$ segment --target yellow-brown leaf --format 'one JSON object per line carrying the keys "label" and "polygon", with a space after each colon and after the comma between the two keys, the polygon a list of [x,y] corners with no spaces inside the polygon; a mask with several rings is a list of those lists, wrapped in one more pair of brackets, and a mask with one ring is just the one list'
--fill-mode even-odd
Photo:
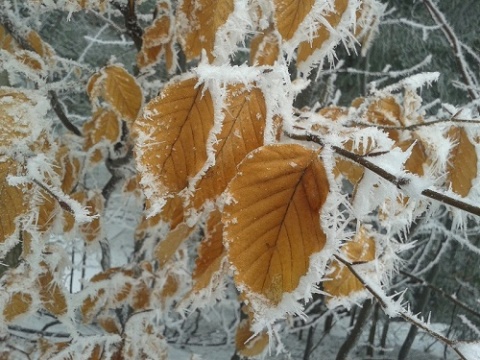
{"label": "yellow-brown leaf", "polygon": [[274,0],[274,16],[277,29],[280,34],[285,41],[290,40],[294,36],[300,25],[311,10],[312,10],[315,0]]}
{"label": "yellow-brown leaf", "polygon": [[227,91],[226,107],[224,111],[224,118],[222,130],[217,136],[217,141],[214,145],[215,157],[215,164],[207,170],[205,174],[196,185],[193,197],[193,204],[196,209],[200,208],[206,200],[215,200],[225,189],[227,185],[237,172],[237,166],[249,152],[263,145],[263,140],[266,123],[266,105],[262,91],[257,88],[246,89],[244,85],[229,85]]}
{"label": "yellow-brown leaf", "polygon": [[[297,60],[298,64],[308,61],[308,60],[317,50],[321,49],[322,45],[330,38],[330,32],[328,28],[323,24],[319,24],[316,30],[312,41],[303,41],[299,46],[297,56]],[[335,11],[327,13],[324,17],[325,19],[333,29],[339,24],[343,14],[346,10],[348,6],[349,2],[348,0],[335,0],[334,7]]]}
{"label": "yellow-brown leaf", "polygon": [[190,235],[193,232],[194,228],[190,227],[185,223],[181,223],[175,228],[169,232],[165,238],[159,242],[155,249],[155,256],[159,262],[160,267],[164,267],[166,263],[170,260],[175,253],[179,247]]}
{"label": "yellow-brown leaf", "polygon": [[[362,290],[363,286],[360,282],[350,270],[336,260],[332,264],[333,272],[330,276],[332,280],[324,282],[324,290],[334,297],[343,297],[348,296],[355,292]],[[375,239],[368,233],[364,227],[361,228],[352,240],[342,247],[342,253],[345,254],[346,259],[352,262],[367,262],[375,260]]]}
{"label": "yellow-brown leaf", "polygon": [[32,303],[32,297],[30,294],[22,292],[14,292],[8,300],[3,309],[3,315],[6,322],[11,322],[17,317],[27,313],[31,307]]}
{"label": "yellow-brown leaf", "polygon": [[192,276],[194,283],[192,291],[197,292],[207,287],[211,284],[213,276],[219,273],[222,264],[226,255],[225,249],[223,245],[223,225],[221,222],[221,214],[219,210],[214,210],[209,216],[207,223],[206,236],[199,246],[195,269]]}
{"label": "yellow-brown leaf", "polygon": [[404,165],[405,169],[410,172],[417,175],[422,176],[424,175],[423,165],[427,162],[428,158],[425,151],[425,148],[420,140],[410,139],[412,140],[407,140],[399,143],[396,145],[405,151],[413,145],[410,157],[407,160]]}
{"label": "yellow-brown leaf", "polygon": [[[10,159],[0,163],[0,244],[3,244],[8,238],[14,234],[17,229],[16,219],[27,211],[27,208],[25,202],[24,193],[20,187],[12,186],[8,184],[7,176],[12,175],[17,175],[17,170],[18,164],[14,161]],[[4,249],[5,253],[9,249]]]}
{"label": "yellow-brown leaf", "polygon": [[477,156],[475,148],[464,129],[460,127],[453,127],[449,130],[448,135],[449,139],[456,144],[451,150],[447,169],[448,179],[453,191],[463,197],[466,197],[472,188],[472,183],[477,175]]}
{"label": "yellow-brown leaf", "polygon": [[227,20],[234,9],[234,0],[184,0],[177,15],[177,22],[183,25],[180,29],[179,34],[187,60],[191,60],[200,56],[203,49],[205,49],[211,62],[214,57],[213,52],[218,30]]}
{"label": "yellow-brown leaf", "polygon": [[52,314],[57,316],[64,315],[67,311],[67,301],[63,291],[60,285],[56,281],[53,276],[51,272],[45,264],[42,265],[44,272],[40,274],[37,280],[38,285],[39,289],[40,298],[42,302],[44,308]]}
{"label": "yellow-brown leaf", "polygon": [[235,340],[236,347],[237,351],[241,356],[248,357],[253,357],[261,354],[266,348],[269,342],[269,337],[266,331],[263,331],[253,337],[254,333],[250,330],[251,324],[249,317],[241,321],[237,328]]}
{"label": "yellow-brown leaf", "polygon": [[300,278],[306,274],[309,268],[309,259],[311,255],[322,250],[326,240],[326,236],[321,227],[319,214],[329,191],[329,185],[326,173],[317,151],[292,144],[264,146],[250,153],[239,166],[238,175],[228,184],[227,193],[232,199],[224,210],[222,221],[225,227],[224,234],[227,245],[227,256],[236,269],[235,280],[236,284],[262,296],[274,304],[278,304],[285,293],[294,291],[298,287]]}
{"label": "yellow-brown leaf", "polygon": [[141,117],[135,122],[134,130],[137,134],[136,151],[137,166],[142,176],[151,178],[148,184],[141,184],[148,193],[156,194],[152,197],[164,198],[177,193],[186,187],[189,181],[203,166],[207,158],[206,142],[213,124],[214,119],[212,99],[208,90],[204,90],[203,86],[196,87],[197,83],[196,77],[171,83],[163,90],[161,95],[147,104]]}
{"label": "yellow-brown leaf", "polygon": [[280,45],[278,35],[274,32],[273,28],[269,28],[264,32],[260,33],[254,37],[251,41],[250,46],[250,64],[256,66],[269,65],[273,66],[278,59],[280,52]]}

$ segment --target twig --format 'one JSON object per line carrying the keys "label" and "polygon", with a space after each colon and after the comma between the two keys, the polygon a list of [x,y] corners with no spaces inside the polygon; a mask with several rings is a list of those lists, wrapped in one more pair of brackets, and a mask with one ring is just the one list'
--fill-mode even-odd
{"label": "twig", "polygon": [[[456,341],[450,339],[438,332],[429,327],[427,324],[408,313],[405,309],[401,308],[401,310],[397,312],[397,315],[406,321],[414,325],[419,329],[424,331],[434,338],[440,341],[456,352],[459,357],[463,360],[468,360],[465,356],[456,346]],[[345,265],[348,269],[362,285],[379,303],[383,309],[388,309],[387,302],[382,295],[375,291],[355,269],[355,268],[350,262],[338,255],[334,255],[335,259]]]}
{"label": "twig", "polygon": [[82,137],[83,136],[80,130],[69,120],[64,111],[62,106],[59,101],[56,92],[52,90],[49,90],[48,92],[50,99],[50,101],[52,108],[64,126],[70,131],[74,134],[80,137]]}
{"label": "twig", "polygon": [[478,94],[473,90],[474,84],[472,79],[469,73],[463,54],[461,45],[458,40],[458,39],[453,30],[448,24],[444,16],[440,11],[437,6],[433,4],[430,0],[423,0],[423,2],[434,22],[439,26],[453,51],[453,54],[457,63],[459,70],[464,82],[468,87],[467,91],[471,99],[474,100],[478,99]]}
{"label": "twig", "polygon": [[32,329],[23,327],[16,325],[11,325],[7,328],[11,331],[15,331],[30,334],[35,334],[39,336],[51,337],[60,338],[71,338],[71,335],[66,333],[62,333],[43,331],[36,329]]}
{"label": "twig", "polygon": [[454,297],[448,294],[442,289],[435,286],[412,274],[402,270],[400,270],[400,273],[408,277],[423,286],[425,286],[439,293],[443,296],[451,301],[458,306],[475,316],[480,318],[480,313],[470,307],[457,299]]}
{"label": "twig", "polygon": [[[409,184],[410,180],[406,178],[397,177],[368,160],[365,156],[359,155],[334,145],[330,145],[334,152],[353,161],[363,166],[396,186],[400,189]],[[465,211],[474,215],[480,216],[480,207],[467,203],[461,200],[456,199],[432,189],[425,189],[420,193],[424,196],[429,198]],[[299,134],[286,133],[286,135],[293,139],[315,142],[320,145],[325,146],[323,140],[317,135],[309,133]]]}
{"label": "twig", "polygon": [[143,30],[138,23],[137,16],[135,10],[135,0],[128,0],[128,4],[122,4],[115,0],[111,0],[111,4],[121,12],[124,17],[125,22],[125,26],[127,30],[127,34],[131,37],[134,42],[137,51],[141,51],[143,41],[142,37],[143,33]]}
{"label": "twig", "polygon": [[404,130],[411,131],[421,127],[426,127],[442,123],[452,123],[457,124],[455,123],[470,125],[480,125],[480,120],[472,119],[462,119],[450,118],[448,119],[441,119],[422,123],[414,124],[407,126],[392,126],[384,125],[372,124],[361,122],[354,122],[353,125],[361,127],[374,127],[379,129],[392,130]]}

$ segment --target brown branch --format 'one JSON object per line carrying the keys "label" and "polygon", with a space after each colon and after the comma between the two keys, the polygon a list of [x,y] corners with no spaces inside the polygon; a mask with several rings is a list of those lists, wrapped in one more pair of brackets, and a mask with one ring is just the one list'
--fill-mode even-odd
{"label": "brown branch", "polygon": [[442,289],[435,286],[416,276],[412,274],[402,270],[400,270],[400,273],[408,277],[414,281],[414,282],[418,283],[423,286],[427,287],[433,290],[454,303],[471,314],[479,318],[480,318],[480,313],[473,309],[469,306],[460,301],[453,296],[452,296],[447,293]]}
{"label": "brown branch", "polygon": [[436,5],[435,5],[429,0],[423,0],[423,2],[434,22],[439,26],[453,51],[453,54],[457,63],[459,70],[464,82],[467,86],[467,91],[471,99],[474,100],[478,99],[478,94],[472,89],[476,86],[472,82],[472,80],[468,73],[468,71],[459,41],[452,29],[447,23],[445,18]]}
{"label": "brown branch", "polygon": [[74,134],[80,137],[84,136],[83,135],[79,129],[70,121],[66,115],[62,106],[55,91],[49,89],[48,94],[50,98],[50,101],[52,108],[64,126],[70,131]]}
{"label": "brown branch", "polygon": [[[370,161],[364,156],[356,154],[334,145],[330,145],[334,152],[344,157],[345,157],[375,173],[386,180],[395,185],[400,189],[409,184],[410,180],[406,178],[397,177]],[[426,189],[421,192],[421,194],[426,197],[438,201],[444,204],[449,205],[467,212],[480,217],[480,207],[469,204],[461,200],[456,199],[432,189]],[[288,136],[293,139],[315,142],[320,145],[325,146],[324,142],[318,135],[307,133],[303,135],[298,134],[284,133]]]}
{"label": "brown branch", "polygon": [[143,30],[138,23],[135,6],[135,0],[128,0],[128,4],[122,4],[118,1],[114,0],[111,0],[111,4],[121,12],[124,18],[125,26],[127,30],[127,34],[131,37],[138,52],[141,50],[143,42]]}
{"label": "brown branch", "polygon": [[[406,310],[402,308],[402,310],[396,314],[406,321],[420,329],[424,331],[434,338],[440,341],[447,346],[457,353],[461,360],[468,360],[465,356],[456,346],[457,341],[449,339],[440,333],[434,330],[429,327],[422,321],[409,314]],[[345,265],[348,269],[355,277],[365,288],[378,302],[383,309],[387,309],[387,303],[381,294],[377,293],[371,286],[369,286],[359,273],[355,269],[353,265],[348,261],[340,256],[334,255],[335,259]]]}
{"label": "brown branch", "polygon": [[421,127],[426,127],[442,123],[464,124],[467,125],[480,125],[480,120],[472,119],[473,120],[466,119],[462,119],[450,118],[448,119],[441,119],[428,122],[420,123],[407,126],[392,126],[384,125],[372,124],[361,122],[354,122],[353,125],[361,127],[374,127],[379,129],[392,130],[402,130],[411,131]]}

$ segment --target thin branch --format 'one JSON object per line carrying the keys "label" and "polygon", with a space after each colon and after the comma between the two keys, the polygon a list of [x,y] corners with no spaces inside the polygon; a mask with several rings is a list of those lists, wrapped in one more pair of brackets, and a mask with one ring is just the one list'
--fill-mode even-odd
{"label": "thin branch", "polygon": [[[440,333],[434,330],[421,320],[416,318],[406,310],[402,307],[401,310],[397,312],[397,315],[413,325],[424,331],[434,338],[440,341],[456,352],[459,357],[463,360],[467,360],[464,354],[457,348],[456,344],[457,342],[446,337]],[[379,303],[383,309],[388,309],[387,300],[370,286],[360,274],[356,271],[354,266],[350,262],[338,255],[334,255],[335,259],[337,260],[347,267],[348,269],[355,277],[365,288]]]}
{"label": "thin branch", "polygon": [[455,297],[447,293],[442,289],[435,286],[416,276],[412,274],[402,270],[400,270],[400,273],[408,277],[421,285],[429,288],[441,294],[441,295],[454,303],[471,314],[479,318],[480,318],[480,313],[473,309],[469,306],[460,301]]}
{"label": "thin branch", "polygon": [[64,126],[70,131],[74,134],[80,137],[82,137],[83,136],[80,130],[70,121],[66,115],[55,91],[49,89],[48,93],[50,98],[50,101],[52,108]]}
{"label": "thin branch", "polygon": [[[334,152],[353,161],[354,162],[359,164],[395,185],[400,189],[409,184],[410,180],[406,177],[397,177],[389,172],[368,160],[365,156],[359,155],[334,145],[330,145]],[[450,206],[460,209],[476,216],[480,216],[480,207],[473,205],[461,200],[456,199],[432,189],[425,189],[420,193],[424,196]],[[325,146],[325,144],[319,136],[311,133],[299,134],[286,133],[286,135],[293,139],[315,142],[320,145]]]}
{"label": "thin branch", "polygon": [[434,22],[439,26],[453,51],[453,54],[457,63],[459,70],[464,82],[468,87],[468,94],[472,100],[478,99],[478,95],[473,89],[474,85],[473,80],[469,74],[469,70],[464,58],[461,45],[457,37],[452,28],[448,25],[446,20],[444,16],[440,11],[436,5],[429,0],[423,0],[423,2]]}
{"label": "thin branch", "polygon": [[111,4],[121,12],[124,17],[125,25],[127,30],[127,34],[131,37],[134,42],[137,51],[141,51],[143,41],[142,37],[143,33],[143,30],[138,23],[138,21],[135,9],[135,0],[128,0],[128,4],[122,4],[118,1],[114,0],[111,0]]}
{"label": "thin branch", "polygon": [[402,130],[411,131],[421,127],[426,127],[438,124],[445,123],[461,124],[472,125],[480,125],[480,120],[474,119],[464,119],[450,118],[448,119],[442,119],[421,123],[411,125],[407,126],[393,126],[373,124],[366,123],[360,122],[354,122],[353,125],[361,127],[374,127],[379,129],[392,130]]}

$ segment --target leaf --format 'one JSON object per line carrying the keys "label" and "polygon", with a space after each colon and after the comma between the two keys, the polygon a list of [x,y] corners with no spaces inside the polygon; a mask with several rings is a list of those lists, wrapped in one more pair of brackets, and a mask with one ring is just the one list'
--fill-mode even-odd
{"label": "leaf", "polygon": [[177,17],[177,23],[181,25],[179,29],[179,37],[188,62],[200,56],[203,49],[205,49],[211,63],[214,58],[213,52],[217,36],[217,32],[221,26],[225,24],[229,16],[233,13],[234,7],[234,0],[184,0],[181,5]]}
{"label": "leaf", "polygon": [[166,264],[172,257],[175,253],[179,247],[190,235],[194,229],[185,223],[181,223],[174,229],[169,232],[165,238],[159,242],[155,249],[155,256],[159,262],[160,268],[163,268]]}
{"label": "leaf", "polygon": [[309,12],[312,10],[315,0],[274,0],[274,15],[276,27],[285,42],[292,39],[301,24]]}
{"label": "leaf", "polygon": [[51,46],[42,40],[40,36],[36,31],[30,30],[26,38],[26,40],[34,51],[42,58],[46,60],[53,65],[54,61],[55,52]]}
{"label": "leaf", "polygon": [[423,143],[419,140],[413,139],[409,139],[411,140],[406,140],[396,144],[404,151],[408,149],[413,145],[411,154],[405,163],[404,167],[409,172],[420,176],[424,176],[424,171],[423,166],[428,160]]}
{"label": "leaf", "polygon": [[273,66],[279,57],[280,51],[280,45],[278,35],[272,28],[268,28],[265,32],[258,33],[251,41],[250,46],[250,64],[255,66],[259,66],[268,65]]}
{"label": "leaf", "polygon": [[147,285],[146,283],[142,281],[138,284],[135,287],[133,295],[131,304],[132,308],[136,311],[148,309],[150,305],[150,298],[151,290]]}
{"label": "leaf", "polygon": [[21,292],[15,292],[10,296],[5,305],[3,309],[3,315],[6,322],[11,322],[17,317],[27,313],[30,309],[32,304],[32,297],[29,293]]}
{"label": "leaf", "polygon": [[109,333],[114,334],[120,334],[121,332],[121,326],[117,318],[113,317],[106,315],[108,316],[99,316],[97,319],[98,324],[106,331]]}
{"label": "leaf", "polygon": [[453,191],[463,197],[466,197],[472,188],[473,181],[477,175],[477,156],[474,144],[470,140],[465,130],[460,127],[452,127],[448,132],[448,138],[455,144],[450,153],[449,161],[447,167],[448,181],[451,186]]}
{"label": "leaf", "polygon": [[[25,195],[22,188],[9,185],[7,179],[9,175],[17,175],[17,169],[19,166],[16,162],[8,158],[6,161],[0,162],[0,245],[3,247],[2,252],[7,252],[10,248],[10,246],[5,246],[5,242],[13,235],[15,234],[18,229],[17,219],[28,211],[25,201]],[[14,241],[11,245],[15,245]]]}
{"label": "leaf", "polygon": [[67,311],[68,308],[66,298],[63,291],[61,286],[57,282],[54,278],[53,274],[46,264],[43,261],[42,264],[43,272],[39,274],[37,281],[39,288],[40,299],[44,308],[52,314],[57,316],[64,315]]}
{"label": "leaf", "polygon": [[135,154],[136,152],[137,167],[142,177],[141,184],[148,200],[156,200],[176,194],[187,186],[188,182],[203,166],[207,158],[206,140],[213,126],[214,114],[212,99],[208,90],[204,90],[204,86],[197,86],[197,78],[189,78],[189,79],[173,82],[167,85],[159,96],[148,103],[145,107],[142,115],[136,122],[134,128],[136,135]]}
{"label": "leaf", "polygon": [[[333,280],[323,282],[323,286],[325,291],[334,297],[345,297],[364,289],[363,285],[347,267],[335,260],[332,264],[333,273],[328,276]],[[357,233],[354,238],[342,247],[342,252],[350,262],[367,262],[375,260],[375,239],[370,235],[366,229],[362,226]]]}
{"label": "leaf", "polygon": [[53,197],[50,193],[40,189],[41,204],[40,202],[37,212],[37,220],[36,225],[37,231],[44,233],[49,231],[51,229],[57,218],[57,216],[61,214],[61,209],[56,198]]}
{"label": "leaf", "polygon": [[104,205],[104,199],[101,192],[92,192],[84,204],[89,211],[89,216],[97,216],[87,223],[81,224],[80,228],[84,236],[85,240],[87,244],[91,244],[97,241],[99,241],[102,234],[102,219],[100,215],[103,213]]}
{"label": "leaf", "polygon": [[194,283],[192,290],[193,293],[197,293],[206,288],[212,285],[214,289],[218,284],[211,284],[217,275],[218,276],[222,269],[222,264],[224,261],[226,254],[223,244],[223,225],[221,221],[221,214],[219,210],[214,210],[208,217],[206,231],[206,235],[200,244],[198,251],[198,256],[195,262],[195,268],[192,277]]}
{"label": "leaf", "polygon": [[242,320],[238,326],[235,339],[235,343],[237,351],[241,356],[246,357],[254,357],[261,354],[266,348],[269,343],[269,337],[267,332],[263,331],[256,335],[250,330],[251,324],[249,316],[248,318]]}
{"label": "leaf", "polygon": [[319,214],[329,191],[329,185],[325,171],[317,151],[291,144],[264,146],[250,153],[239,166],[238,174],[231,182],[226,191],[227,197],[231,199],[225,207],[222,221],[225,227],[224,234],[228,258],[236,269],[235,280],[237,286],[248,289],[247,298],[252,292],[262,296],[274,304],[279,304],[284,293],[295,291],[298,286],[301,278],[309,269],[309,256],[323,249],[326,239],[325,234],[321,228]]}
{"label": "leaf", "polygon": [[[321,52],[323,46],[331,36],[330,30],[323,24],[319,23],[312,40],[303,41],[298,47],[297,60],[298,66],[301,67],[303,63],[311,63],[314,56],[317,51]],[[349,0],[335,0],[334,5],[335,10],[324,15],[325,21],[329,23],[332,28],[336,28],[340,21],[349,4]]]}
{"label": "leaf", "polygon": [[83,130],[85,137],[84,149],[88,150],[99,143],[104,140],[111,144],[115,144],[120,140],[121,132],[121,124],[115,112],[101,108],[94,113],[91,120],[83,124]]}
{"label": "leaf", "polygon": [[263,145],[264,132],[266,124],[266,105],[262,91],[255,87],[248,89],[243,84],[239,85],[231,85],[227,86],[226,106],[223,112],[224,118],[221,132],[216,136],[216,142],[213,146],[215,155],[215,164],[209,168],[203,177],[199,180],[193,193],[193,206],[198,209],[208,200],[215,200],[225,189],[227,185],[237,172],[237,166],[249,152]]}
{"label": "leaf", "polygon": [[143,98],[142,91],[140,87],[133,76],[128,73],[123,67],[115,65],[111,65],[106,67],[91,77],[87,85],[87,92],[92,100],[102,96],[106,102],[112,107],[114,111],[130,125],[132,124],[138,115],[143,102]]}
{"label": "leaf", "polygon": [[105,289],[99,289],[96,295],[90,295],[84,299],[80,308],[82,316],[84,323],[89,323],[93,320],[100,307],[100,300],[103,300],[105,296]]}

